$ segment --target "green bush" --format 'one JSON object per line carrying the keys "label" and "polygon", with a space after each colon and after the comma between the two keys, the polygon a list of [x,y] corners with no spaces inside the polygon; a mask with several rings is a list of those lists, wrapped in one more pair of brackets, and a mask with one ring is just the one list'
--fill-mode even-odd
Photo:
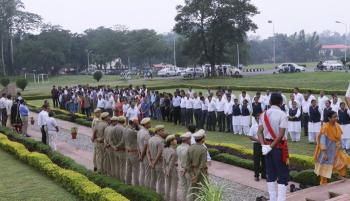
{"label": "green bush", "polygon": [[245,159],[239,158],[239,157],[224,153],[223,153],[216,155],[212,157],[212,159],[218,161],[232,165],[240,167],[247,169],[252,170],[254,169],[253,162],[252,160]]}
{"label": "green bush", "polygon": [[102,79],[103,75],[101,71],[97,71],[93,74],[93,78],[98,82]]}
{"label": "green bush", "polygon": [[23,96],[23,99],[27,101],[34,100],[42,100],[49,99],[53,98],[49,95],[38,95],[36,96]]}
{"label": "green bush", "polygon": [[3,87],[7,87],[10,82],[10,79],[6,77],[2,77],[4,78],[1,78],[0,82]]}
{"label": "green bush", "polygon": [[209,148],[208,151],[211,157],[213,157],[221,153],[219,150],[213,148]]}
{"label": "green bush", "polygon": [[[102,188],[106,188],[107,187],[112,189],[128,198],[129,200],[136,201],[142,200],[143,201],[160,201],[162,200],[161,196],[156,193],[148,188],[140,187],[136,187],[125,184],[115,179],[110,177],[97,174],[87,169],[83,166],[78,164],[70,158],[63,155],[58,152],[52,151],[49,146],[42,143],[29,138],[24,137],[21,135],[14,132],[10,129],[0,126],[0,132],[5,134],[10,140],[16,141],[22,144],[30,151],[36,151],[45,154],[56,164],[60,167],[74,171],[79,173],[87,177],[91,181]],[[0,141],[2,138],[0,134],[0,136]],[[110,195],[106,196],[110,198]]]}
{"label": "green bush", "polygon": [[16,82],[16,86],[22,90],[23,92],[24,90],[27,86],[28,85],[28,81],[26,79],[20,78],[21,79],[17,79]]}
{"label": "green bush", "polygon": [[59,183],[70,192],[78,196],[81,200],[92,201],[98,200],[113,201],[127,201],[128,199],[116,192],[110,189],[103,189],[92,182],[85,176],[81,174],[74,171],[61,168],[52,162],[47,155],[35,152],[30,152],[26,149],[24,145],[8,140],[8,138],[2,134],[0,134],[0,147],[5,150],[17,156],[21,160],[38,169],[52,178]]}

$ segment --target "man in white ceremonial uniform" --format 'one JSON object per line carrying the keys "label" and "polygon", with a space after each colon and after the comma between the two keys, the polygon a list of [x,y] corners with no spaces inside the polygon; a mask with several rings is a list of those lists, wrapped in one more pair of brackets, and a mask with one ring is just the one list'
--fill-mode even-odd
{"label": "man in white ceremonial uniform", "polygon": [[342,147],[347,151],[349,151],[350,147],[350,110],[346,108],[345,103],[343,102],[341,103],[340,104],[340,108],[338,112],[339,123],[341,126],[343,132],[342,139]]}
{"label": "man in white ceremonial uniform", "polygon": [[309,117],[308,128],[308,137],[309,143],[315,143],[316,137],[319,132],[320,132],[321,126],[321,122],[323,114],[323,110],[318,106],[316,100],[312,100],[311,102],[311,106],[309,106],[308,113]]}
{"label": "man in white ceremonial uniform", "polygon": [[301,112],[300,108],[297,107],[297,102],[295,101],[292,102],[292,107],[289,109],[288,114],[288,130],[290,134],[291,138],[293,142],[298,142],[300,141],[301,123]]}

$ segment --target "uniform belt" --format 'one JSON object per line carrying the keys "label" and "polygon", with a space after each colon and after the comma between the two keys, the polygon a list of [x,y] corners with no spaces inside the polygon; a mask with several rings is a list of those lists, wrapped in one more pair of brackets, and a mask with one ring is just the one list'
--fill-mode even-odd
{"label": "uniform belt", "polygon": [[136,149],[126,149],[126,150],[128,153],[133,152],[138,152],[138,150]]}

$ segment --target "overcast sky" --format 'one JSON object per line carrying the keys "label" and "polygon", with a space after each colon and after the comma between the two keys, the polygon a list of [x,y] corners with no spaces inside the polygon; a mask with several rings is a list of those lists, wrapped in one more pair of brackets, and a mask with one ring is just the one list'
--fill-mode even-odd
{"label": "overcast sky", "polygon": [[[171,31],[175,23],[174,18],[176,14],[175,6],[184,2],[182,0],[23,0],[27,10],[39,14],[43,17],[45,22],[61,25],[63,28],[80,33],[89,28],[95,28],[99,26],[111,27],[117,24],[124,25],[130,29],[139,29],[144,28],[155,29],[158,33],[163,33]],[[349,12],[350,4],[350,0],[251,0],[258,7],[260,14],[254,17],[254,21],[259,27],[256,33],[249,33],[265,38],[272,35],[272,25],[267,23],[268,20],[273,20],[275,24],[275,30],[279,33],[292,33],[304,29],[308,32],[328,30],[344,33],[345,29],[344,25],[334,23],[337,20],[343,21],[349,24],[350,20]]]}

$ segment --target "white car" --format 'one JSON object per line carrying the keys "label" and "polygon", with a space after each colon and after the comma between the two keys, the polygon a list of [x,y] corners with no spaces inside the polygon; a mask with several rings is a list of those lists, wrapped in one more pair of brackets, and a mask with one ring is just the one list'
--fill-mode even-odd
{"label": "white car", "polygon": [[186,68],[182,73],[181,71],[181,76],[185,78],[203,77],[204,77],[204,73],[202,69],[203,68]]}
{"label": "white car", "polygon": [[298,64],[292,63],[283,63],[276,67],[276,69],[279,73],[288,72],[305,72],[305,67],[297,65]]}
{"label": "white car", "polygon": [[228,75],[232,76],[236,75],[234,76],[241,75],[242,75],[242,71],[238,68],[234,67],[230,67],[226,70],[228,70]]}
{"label": "white car", "polygon": [[163,68],[165,69],[161,69],[160,72],[159,70],[157,74],[159,75],[157,76],[164,77],[177,76],[178,74],[176,70],[177,69],[167,68]]}
{"label": "white car", "polygon": [[343,68],[343,64],[342,64],[335,60],[327,60],[329,61],[325,61],[321,64],[326,68],[324,69],[330,71],[335,70],[342,70]]}

